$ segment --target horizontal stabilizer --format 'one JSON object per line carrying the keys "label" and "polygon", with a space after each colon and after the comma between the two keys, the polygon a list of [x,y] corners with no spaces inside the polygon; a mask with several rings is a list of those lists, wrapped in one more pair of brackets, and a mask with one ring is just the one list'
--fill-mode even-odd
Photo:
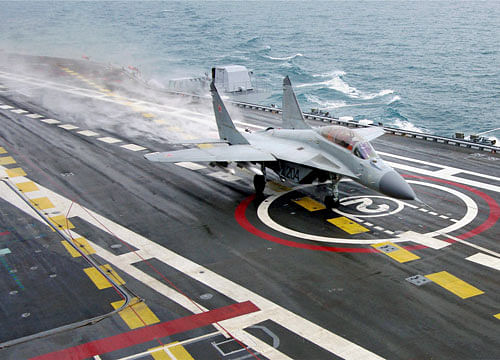
{"label": "horizontal stabilizer", "polygon": [[203,144],[228,144],[228,142],[224,140],[220,139],[207,139],[199,138],[201,139],[185,140],[180,142],[172,143],[168,143],[171,145],[177,145],[192,144],[196,145]]}
{"label": "horizontal stabilizer", "polygon": [[249,145],[233,145],[229,146],[221,146],[203,149],[196,148],[167,152],[145,154],[145,158],[154,162],[182,162],[186,161],[195,162],[244,162],[248,161],[252,162],[265,161],[274,161],[276,160],[274,156],[268,153],[259,150]]}

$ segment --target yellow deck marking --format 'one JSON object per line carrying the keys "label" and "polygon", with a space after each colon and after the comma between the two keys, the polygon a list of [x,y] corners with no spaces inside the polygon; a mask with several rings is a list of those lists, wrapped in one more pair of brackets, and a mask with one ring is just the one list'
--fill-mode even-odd
{"label": "yellow deck marking", "polygon": [[424,276],[447,290],[464,299],[483,294],[483,291],[471,285],[449,273],[445,271],[435,273]]}
{"label": "yellow deck marking", "polygon": [[40,198],[30,199],[31,204],[40,210],[42,210],[50,208],[54,208],[54,206],[50,200],[46,197],[42,197]]}
{"label": "yellow deck marking", "polygon": [[[95,253],[95,251],[88,242],[85,238],[81,237],[79,238],[73,239],[73,243],[86,255],[90,255]],[[61,241],[62,244],[73,257],[79,257],[82,255],[77,251],[75,250],[73,246],[72,246],[66,241]]]}
{"label": "yellow deck marking", "polygon": [[182,132],[182,129],[180,127],[174,126],[170,126],[166,129],[176,132]]}
{"label": "yellow deck marking", "polygon": [[88,242],[85,238],[81,237],[77,238],[72,241],[85,253],[83,254],[89,255],[93,254],[96,252]]}
{"label": "yellow deck marking", "polygon": [[19,183],[16,184],[16,185],[20,191],[25,192],[38,191],[39,189],[34,182],[30,181],[27,182]]}
{"label": "yellow deck marking", "polygon": [[0,165],[7,165],[14,164],[17,162],[10,156],[6,156],[4,157],[0,157]]}
{"label": "yellow deck marking", "polygon": [[58,216],[50,217],[48,218],[50,222],[54,224],[57,228],[62,229],[72,229],[76,227],[63,215],[56,215]]}
{"label": "yellow deck marking", "polygon": [[211,144],[197,144],[197,146],[201,149],[213,148],[213,145]]}
{"label": "yellow deck marking", "polygon": [[415,260],[420,259],[420,257],[416,255],[396,244],[389,242],[383,242],[385,243],[381,243],[373,244],[372,247],[377,248],[379,248],[385,245],[389,245],[398,249],[394,251],[390,252],[384,252],[380,250],[379,251],[401,263],[403,263]]}
{"label": "yellow deck marking", "polygon": [[167,122],[166,120],[162,119],[157,119],[153,120],[155,123],[160,124],[166,124]]}
{"label": "yellow deck marking", "polygon": [[60,242],[66,249],[69,252],[72,257],[80,257],[81,255],[78,251],[73,248],[66,240],[64,240]]}
{"label": "yellow deck marking", "polygon": [[174,355],[175,359],[182,360],[194,360],[193,358],[181,344],[174,346],[169,348],[169,351]]}
{"label": "yellow deck marking", "polygon": [[151,118],[155,117],[155,115],[150,113],[142,113],[142,116],[146,118]]}
{"label": "yellow deck marking", "polygon": [[[84,271],[94,283],[99,290],[107,288],[112,287],[111,283],[95,268],[91,267],[92,268],[85,268]],[[121,285],[125,283],[123,279],[117,274],[115,270],[113,270],[109,264],[106,264],[99,267],[107,273],[116,283]]]}
{"label": "yellow deck marking", "polygon": [[332,218],[327,220],[327,221],[343,230],[351,235],[356,234],[367,232],[370,230],[366,228],[352,220],[346,217],[339,217],[337,218]]}
{"label": "yellow deck marking", "polygon": [[270,181],[266,184],[274,191],[279,192],[283,192],[292,190],[291,188],[275,181]]}
{"label": "yellow deck marking", "polygon": [[[160,322],[156,315],[152,312],[145,302],[138,302],[138,298],[134,298],[131,302],[133,304],[128,306],[123,310],[119,312],[120,316],[128,326],[132,329],[134,329],[145,326]],[[120,308],[123,304],[125,300],[122,300],[111,303],[114,309]]]}
{"label": "yellow deck marking", "polygon": [[303,207],[309,211],[316,211],[325,209],[326,207],[321,203],[308,197],[304,197],[297,200],[292,201]]}
{"label": "yellow deck marking", "polygon": [[174,356],[174,358],[170,357],[163,349],[162,347],[157,347],[148,350],[151,351],[155,349],[159,349],[156,351],[151,353],[152,357],[156,360],[194,360],[193,358],[181,344],[175,345],[173,344],[178,344],[178,342],[174,342],[170,344],[169,343],[168,348],[169,352]]}
{"label": "yellow deck marking", "polygon": [[493,316],[496,317],[494,318],[500,319],[500,313],[497,314]]}
{"label": "yellow deck marking", "polygon": [[4,149],[6,148],[0,147],[0,154],[5,154],[8,152]]}
{"label": "yellow deck marking", "polygon": [[154,360],[172,360],[170,356],[164,351],[162,347],[155,347],[147,350],[150,351],[157,349],[159,349],[155,351],[150,353]]}
{"label": "yellow deck marking", "polygon": [[27,175],[22,168],[13,168],[11,169],[7,169],[5,170],[8,177],[12,178],[16,177],[25,176]]}

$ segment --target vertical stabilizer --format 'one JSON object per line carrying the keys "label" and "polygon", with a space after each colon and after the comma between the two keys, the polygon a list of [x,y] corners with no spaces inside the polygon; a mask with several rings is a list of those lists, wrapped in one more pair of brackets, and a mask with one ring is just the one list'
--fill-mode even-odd
{"label": "vertical stabilizer", "polygon": [[283,91],[282,110],[282,114],[283,128],[290,129],[309,129],[311,128],[305,121],[301,110],[294,92],[289,78],[290,77],[286,76],[283,81]]}
{"label": "vertical stabilizer", "polygon": [[210,86],[212,96],[213,106],[217,124],[219,135],[222,140],[226,141],[230,144],[250,144],[238,131],[235,127],[225,106],[216,88],[213,79]]}

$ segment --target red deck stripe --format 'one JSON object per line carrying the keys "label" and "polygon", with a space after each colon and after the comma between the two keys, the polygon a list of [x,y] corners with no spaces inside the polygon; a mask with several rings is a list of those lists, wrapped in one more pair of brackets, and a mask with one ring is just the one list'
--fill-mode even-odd
{"label": "red deck stripe", "polygon": [[5,235],[11,234],[10,233],[10,231],[3,231],[5,232],[0,232],[0,236]]}
{"label": "red deck stripe", "polygon": [[85,359],[98,355],[107,353],[175,334],[180,333],[199,328],[221,321],[261,310],[250,301],[246,301],[217,309],[154,325],[146,327],[90,342],[62,350],[35,357],[29,360]]}

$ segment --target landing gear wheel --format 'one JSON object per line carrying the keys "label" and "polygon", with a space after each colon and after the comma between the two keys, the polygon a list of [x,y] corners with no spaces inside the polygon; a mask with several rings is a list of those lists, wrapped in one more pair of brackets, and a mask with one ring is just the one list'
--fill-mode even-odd
{"label": "landing gear wheel", "polygon": [[265,176],[263,175],[254,175],[254,185],[257,196],[262,196],[265,188],[266,182]]}
{"label": "landing gear wheel", "polygon": [[340,204],[339,199],[335,199],[334,196],[328,195],[329,196],[325,196],[324,202],[326,207],[329,209],[334,208],[338,208]]}

